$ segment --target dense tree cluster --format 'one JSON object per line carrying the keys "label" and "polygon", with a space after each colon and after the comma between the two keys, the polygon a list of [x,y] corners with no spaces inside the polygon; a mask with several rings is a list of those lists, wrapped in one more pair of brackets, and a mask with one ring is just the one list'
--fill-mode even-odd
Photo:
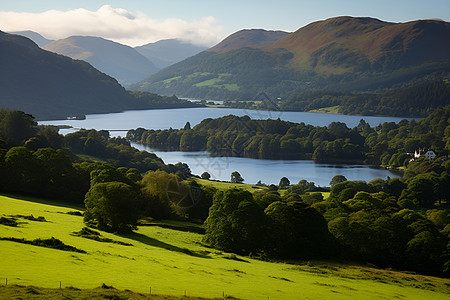
{"label": "dense tree cluster", "polygon": [[447,121],[450,116],[450,105],[436,110],[429,116],[417,122],[404,120],[397,124],[393,122],[381,124],[373,128],[362,119],[356,128],[350,129],[342,122],[333,122],[326,127],[322,127],[277,120],[251,120],[248,116],[238,117],[231,115],[216,119],[206,119],[192,129],[147,130],[140,128],[128,131],[127,138],[133,141],[142,143],[158,149],[167,150],[194,151],[207,150],[214,156],[231,156],[270,159],[313,159],[319,161],[344,162],[363,162],[386,165],[397,167],[406,165],[411,158],[411,153],[420,148],[432,148],[440,155],[445,156],[450,149],[450,126]]}
{"label": "dense tree cluster", "polygon": [[412,163],[409,167],[405,179],[376,179],[368,183],[364,181],[348,181],[342,176],[333,177],[330,195],[326,200],[313,183],[302,180],[297,184],[291,185],[283,196],[277,191],[269,189],[252,194],[238,189],[233,189],[217,193],[205,224],[206,228],[205,242],[219,249],[245,254],[261,252],[271,258],[300,259],[332,257],[371,263],[381,267],[387,267],[417,271],[423,273],[449,276],[450,257],[447,246],[450,242],[450,212],[448,207],[450,196],[450,161],[432,161],[420,160]]}
{"label": "dense tree cluster", "polygon": [[450,165],[448,161],[442,162],[432,162],[423,160],[414,162],[408,167],[409,176],[404,179],[395,178],[386,180],[376,179],[368,183],[361,181],[343,181],[332,186],[330,196],[325,200],[311,205],[322,213],[327,220],[329,229],[341,247],[341,253],[344,258],[356,259],[370,262],[383,267],[388,267],[408,269],[431,274],[449,274],[448,263],[450,258],[447,248],[449,241],[449,217],[448,202],[450,198]]}
{"label": "dense tree cluster", "polygon": [[291,96],[279,104],[279,109],[289,111],[308,111],[321,108],[335,106],[339,106],[338,112],[345,114],[380,115],[384,115],[404,117],[423,117],[429,115],[435,108],[442,106],[450,105],[450,85],[444,81],[432,81],[418,84],[413,86],[395,90],[390,90],[383,93],[356,93],[325,91],[321,91],[307,92]]}
{"label": "dense tree cluster", "polygon": [[272,195],[270,204],[266,208],[264,203],[261,207],[262,202],[255,200],[251,193],[238,189],[230,189],[224,192],[220,191],[215,194],[213,204],[210,209],[209,216],[205,223],[206,229],[205,241],[211,245],[222,250],[236,252],[241,254],[256,253],[263,251],[271,257],[290,258],[299,258],[304,259],[316,257],[328,257],[333,253],[334,243],[327,229],[326,221],[320,213],[302,202],[289,199],[283,201],[278,193]]}
{"label": "dense tree cluster", "polygon": [[[137,217],[170,218],[189,219],[200,222],[206,219],[211,202],[213,191],[201,187],[194,182],[184,182],[183,180],[192,176],[189,167],[185,164],[166,165],[154,154],[132,148],[127,140],[120,138],[110,138],[108,131],[81,130],[62,137],[51,127],[38,127],[32,116],[16,111],[0,110],[0,175],[2,179],[0,183],[0,192],[15,193],[54,199],[60,201],[86,205],[85,221],[107,231],[122,231],[134,228]],[[144,177],[140,174],[147,172]]]}

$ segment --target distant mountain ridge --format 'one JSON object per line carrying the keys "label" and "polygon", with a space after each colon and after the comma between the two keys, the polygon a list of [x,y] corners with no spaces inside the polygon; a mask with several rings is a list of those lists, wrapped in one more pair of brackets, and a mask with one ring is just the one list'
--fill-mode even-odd
{"label": "distant mountain ridge", "polygon": [[5,109],[20,110],[33,115],[38,119],[57,119],[86,114],[99,113],[120,112],[124,110],[149,108],[147,104],[130,95],[117,81],[94,68],[84,61],[76,60],[41,49],[31,40],[22,36],[0,32],[0,107]]}
{"label": "distant mountain ridge", "polygon": [[183,60],[189,57],[197,54],[207,49],[207,47],[202,46],[198,46],[188,42],[177,39],[167,39],[165,40],[161,40],[154,43],[151,43],[140,46],[133,48],[135,49],[153,63],[157,67],[161,69]]}
{"label": "distant mountain ridge", "polygon": [[8,33],[13,34],[20,35],[26,37],[30,39],[34,42],[40,47],[42,47],[54,41],[44,37],[40,34],[36,32],[27,30],[29,31],[24,31],[10,32]]}
{"label": "distant mountain ridge", "polygon": [[155,65],[146,58],[131,47],[105,39],[97,37],[85,36],[73,36],[68,38],[54,41],[44,46],[43,49],[73,58],[87,61],[99,70],[115,78],[123,85],[128,85],[139,81],[160,70]]}
{"label": "distant mountain ridge", "polygon": [[[252,30],[236,32],[214,47],[158,72],[130,88],[146,91],[150,91],[165,95],[225,100],[253,100],[256,95],[263,91],[274,97],[285,98],[295,93],[324,89],[354,91],[374,90],[406,85],[427,78],[436,80],[449,73],[450,67],[450,23],[437,20],[422,20],[404,23],[391,23],[371,18],[338,17],[312,23],[267,44],[255,46],[251,36],[244,35],[256,33]],[[268,32],[260,31],[258,35],[263,36]],[[227,41],[239,41],[229,45]]]}

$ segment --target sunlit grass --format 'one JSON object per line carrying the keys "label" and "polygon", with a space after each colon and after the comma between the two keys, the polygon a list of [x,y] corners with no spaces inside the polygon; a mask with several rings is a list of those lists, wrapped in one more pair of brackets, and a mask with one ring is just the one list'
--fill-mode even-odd
{"label": "sunlit grass", "polygon": [[340,107],[338,104],[337,106],[333,106],[329,107],[320,108],[308,111],[310,112],[327,113],[339,114],[339,111]]}
{"label": "sunlit grass", "polygon": [[352,266],[321,262],[307,262],[292,264],[260,261],[244,257],[237,257],[202,245],[202,235],[157,227],[141,227],[134,234],[118,235],[102,232],[102,237],[133,244],[129,246],[110,243],[103,243],[70,234],[84,227],[83,217],[67,214],[72,208],[20,200],[0,195],[0,215],[24,215],[43,216],[48,222],[37,222],[19,219],[21,223],[18,228],[0,225],[0,237],[12,237],[30,239],[55,237],[66,244],[85,250],[87,254],[69,252],[0,240],[0,284],[8,278],[8,284],[34,285],[44,287],[58,288],[61,281],[63,287],[72,286],[79,288],[95,288],[105,283],[120,289],[129,289],[136,292],[148,292],[151,286],[152,293],[175,295],[193,295],[207,297],[220,297],[224,294],[247,299],[295,299],[303,298],[327,299],[371,299],[376,298],[433,299],[448,299],[450,280],[358,266]]}
{"label": "sunlit grass", "polygon": [[241,189],[246,190],[252,193],[259,190],[267,190],[267,187],[248,184],[244,184],[244,183],[240,184],[236,183],[225,182],[210,180],[200,179],[196,178],[195,180],[200,184],[204,186],[214,187],[215,188],[219,190],[226,190],[232,188],[237,188]]}

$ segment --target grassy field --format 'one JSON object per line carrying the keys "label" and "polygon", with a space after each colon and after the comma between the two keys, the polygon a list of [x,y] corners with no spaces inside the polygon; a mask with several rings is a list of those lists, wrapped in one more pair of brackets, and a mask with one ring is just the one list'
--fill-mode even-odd
{"label": "grassy field", "polygon": [[311,110],[308,112],[328,113],[339,114],[339,110],[340,106],[339,105],[337,106],[327,107]]}
{"label": "grassy field", "polygon": [[[196,178],[195,180],[200,184],[206,186],[210,186],[215,188],[219,190],[226,190],[230,188],[238,188],[246,190],[252,193],[256,191],[265,190],[269,189],[265,186],[260,186],[248,184],[239,184],[227,182],[222,182],[209,180],[201,179]],[[286,191],[288,191],[285,187],[284,189],[279,189],[278,191],[282,197],[283,196],[288,192]],[[329,197],[330,193],[331,192],[321,192],[325,200]]]}
{"label": "grassy field", "polygon": [[[22,238],[29,240],[54,237],[87,253],[77,253],[23,244],[11,241],[0,241],[0,285],[14,285],[35,286],[58,289],[61,281],[62,287],[93,289],[105,284],[123,290],[127,289],[139,293],[145,293],[160,294],[180,296],[220,297],[224,295],[248,299],[347,299],[351,298],[360,299],[448,299],[450,295],[450,280],[369,267],[316,261],[291,263],[265,262],[222,252],[201,245],[201,234],[179,231],[157,227],[140,227],[136,233],[118,236],[101,231],[102,237],[129,244],[133,246],[96,241],[72,235],[84,227],[83,218],[73,214],[75,208],[38,203],[0,195],[0,217],[23,216],[45,217],[46,222],[40,222],[18,217],[19,227],[0,225],[0,237]],[[7,289],[1,287],[0,292]]]}
{"label": "grassy field", "polygon": [[200,179],[196,178],[195,180],[200,184],[204,186],[208,186],[213,187],[219,190],[226,190],[232,188],[238,188],[249,191],[249,192],[253,193],[254,191],[263,190],[267,190],[267,187],[248,184],[240,184],[227,182],[223,182],[210,180]]}

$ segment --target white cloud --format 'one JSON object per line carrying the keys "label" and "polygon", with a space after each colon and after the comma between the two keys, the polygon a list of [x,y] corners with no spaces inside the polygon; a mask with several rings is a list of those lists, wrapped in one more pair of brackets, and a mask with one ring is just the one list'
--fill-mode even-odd
{"label": "white cloud", "polygon": [[134,13],[121,8],[114,8],[109,5],[104,5],[96,11],[92,11],[82,8],[66,11],[51,10],[39,13],[9,12],[0,12],[0,30],[8,32],[15,31],[30,30],[35,31],[50,39],[59,39],[74,35],[81,35],[98,36],[131,46],[135,46],[170,38],[177,38],[192,42],[199,45],[211,46],[218,42],[223,34],[223,29],[212,16],[205,17],[199,20],[189,21],[174,18],[166,19],[153,19],[141,12]]}

